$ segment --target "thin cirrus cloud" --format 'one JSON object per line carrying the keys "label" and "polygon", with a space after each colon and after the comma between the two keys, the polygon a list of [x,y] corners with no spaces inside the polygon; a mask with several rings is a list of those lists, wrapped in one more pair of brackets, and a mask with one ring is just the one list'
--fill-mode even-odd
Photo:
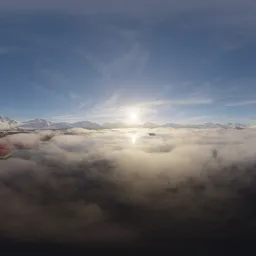
{"label": "thin cirrus cloud", "polygon": [[149,54],[137,41],[131,40],[129,49],[121,54],[113,58],[111,58],[107,61],[103,61],[96,56],[90,53],[86,53],[78,51],[78,53],[84,57],[86,61],[91,64],[94,69],[101,75],[104,80],[110,82],[116,77],[120,78],[125,77],[128,75],[133,77],[140,74],[144,70],[149,58]]}
{"label": "thin cirrus cloud", "polygon": [[226,104],[226,106],[230,107],[241,106],[252,105],[256,104],[256,100],[249,100],[247,101],[240,101]]}
{"label": "thin cirrus cloud", "polygon": [[[256,2],[251,0],[239,1],[216,0],[218,1],[188,0],[175,1],[161,0],[132,0],[128,2],[124,0],[67,0],[35,1],[2,0],[0,4],[0,13],[6,13],[6,31],[22,31],[18,24],[26,24],[24,31],[29,38],[27,47],[17,47],[20,54],[27,48],[31,58],[27,60],[35,70],[30,69],[14,76],[25,85],[34,83],[41,85],[33,89],[38,100],[36,107],[41,112],[34,115],[61,117],[60,120],[82,120],[109,118],[121,119],[123,114],[122,109],[126,107],[136,107],[144,110],[145,114],[153,113],[148,117],[154,121],[154,115],[165,115],[168,123],[175,106],[178,113],[184,111],[194,116],[216,116],[222,111],[233,111],[229,107],[253,105],[256,101],[248,101],[231,103],[226,99],[216,106],[214,102],[221,98],[212,92],[219,90],[224,95],[224,86],[219,85],[227,76],[227,84],[232,84],[232,79],[243,79],[243,75],[253,71],[246,71],[247,53],[254,50],[246,47],[253,44],[255,39],[245,34],[255,35],[255,13]],[[9,23],[9,13],[17,10],[33,10],[16,16],[21,22]],[[7,44],[0,48],[0,55],[6,56],[10,49]],[[233,77],[229,63],[234,64],[237,77]],[[204,91],[206,86],[199,87],[209,81],[209,93]],[[43,100],[43,95],[49,95],[50,105]],[[11,56],[14,64],[21,55]],[[217,76],[221,80],[215,86],[213,81]],[[50,54],[55,42],[58,48],[54,47],[56,54]],[[30,93],[30,85],[22,91]],[[222,48],[228,49],[228,53],[222,54]],[[30,100],[20,100],[20,106]],[[41,19],[34,18],[37,10]],[[43,56],[32,55],[39,51]],[[6,105],[16,100],[8,99]],[[69,11],[78,15],[66,15]],[[170,85],[166,90],[162,84]],[[199,95],[192,95],[195,91],[199,91]],[[237,101],[236,94],[231,100]],[[253,63],[248,63],[248,67],[253,67]],[[146,19],[151,15],[157,18]],[[25,116],[33,115],[32,111]],[[186,82],[191,84],[185,88]],[[9,75],[6,80],[12,80]],[[18,83],[13,79],[12,84]],[[113,95],[110,99],[106,95]],[[15,119],[21,118],[14,115]],[[4,37],[8,38],[8,32]],[[10,36],[10,42],[14,41]],[[251,99],[245,95],[245,99]],[[42,43],[41,39],[47,41]],[[43,21],[47,19],[49,23]]]}
{"label": "thin cirrus cloud", "polygon": [[213,100],[211,99],[188,99],[184,100],[160,100],[154,101],[142,102],[134,105],[141,106],[153,106],[170,105],[198,105],[209,104],[213,103]]}
{"label": "thin cirrus cloud", "polygon": [[53,120],[58,120],[75,121],[88,119],[94,121],[99,122],[103,119],[104,120],[112,120],[119,121],[124,119],[127,111],[127,109],[133,109],[141,114],[141,118],[146,117],[151,114],[152,115],[158,113],[158,108],[162,106],[180,106],[201,105],[205,105],[212,104],[214,101],[211,99],[195,99],[173,100],[166,100],[148,101],[126,104],[116,104],[116,101],[119,96],[115,94],[103,103],[95,106],[82,112],[67,115],[55,116],[50,118]]}

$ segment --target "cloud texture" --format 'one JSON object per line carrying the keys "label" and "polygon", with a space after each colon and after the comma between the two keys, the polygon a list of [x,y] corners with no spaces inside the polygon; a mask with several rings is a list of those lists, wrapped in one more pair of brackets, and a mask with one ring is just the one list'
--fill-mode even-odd
{"label": "cloud texture", "polygon": [[[19,142],[28,146],[24,149],[14,149],[12,158],[0,162],[0,237],[21,241],[34,241],[87,243],[96,242],[116,243],[125,242],[168,240],[172,238],[213,237],[251,235],[255,234],[253,228],[255,208],[253,201],[255,194],[255,184],[256,130],[250,129],[239,131],[235,130],[151,129],[126,129],[92,132],[76,129],[68,135],[46,132],[27,135],[15,135],[4,138],[13,144]],[[156,136],[149,136],[148,132],[156,132]],[[44,139],[49,134],[48,140]]]}

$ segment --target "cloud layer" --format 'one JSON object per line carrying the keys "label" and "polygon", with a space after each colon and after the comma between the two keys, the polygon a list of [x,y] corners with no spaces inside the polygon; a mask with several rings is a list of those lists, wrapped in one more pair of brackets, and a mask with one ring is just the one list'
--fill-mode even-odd
{"label": "cloud layer", "polygon": [[[172,238],[212,237],[250,235],[255,235],[253,228],[255,207],[252,201],[255,194],[255,180],[256,130],[250,129],[239,131],[235,130],[151,129],[123,129],[97,132],[77,129],[69,135],[48,132],[25,135],[14,135],[4,139],[12,144],[23,143],[26,149],[14,149],[12,158],[0,162],[0,237],[22,241],[75,242],[89,243],[94,242],[124,242],[168,240]],[[149,136],[148,132],[154,132],[157,136]]]}

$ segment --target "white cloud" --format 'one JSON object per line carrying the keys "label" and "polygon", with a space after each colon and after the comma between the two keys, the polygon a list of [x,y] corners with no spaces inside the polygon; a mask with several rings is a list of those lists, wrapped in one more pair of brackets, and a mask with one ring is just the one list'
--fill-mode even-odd
{"label": "white cloud", "polygon": [[[105,131],[90,133],[76,131],[79,135],[56,135],[49,141],[40,141],[40,134],[9,136],[10,143],[18,140],[26,143],[35,140],[39,143],[35,149],[14,150],[12,158],[0,162],[0,181],[1,185],[0,196],[0,218],[6,220],[0,223],[0,234],[20,240],[37,241],[41,240],[55,242],[113,242],[141,240],[146,241],[161,237],[164,228],[166,239],[178,235],[192,237],[199,235],[212,236],[212,227],[217,235],[243,235],[245,231],[241,231],[241,226],[231,221],[235,214],[245,226],[253,223],[254,218],[247,220],[246,213],[252,209],[252,204],[247,202],[247,193],[253,192],[256,150],[256,129],[238,130],[152,129],[120,129],[113,131]],[[157,136],[148,136],[148,132],[154,132]],[[191,228],[192,223],[196,223],[197,229]]]}

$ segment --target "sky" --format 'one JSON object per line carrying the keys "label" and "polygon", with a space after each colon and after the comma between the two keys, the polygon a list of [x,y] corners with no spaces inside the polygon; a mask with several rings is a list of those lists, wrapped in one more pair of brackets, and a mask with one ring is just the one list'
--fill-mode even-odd
{"label": "sky", "polygon": [[255,119],[256,93],[256,31],[256,2],[252,0],[218,0],[214,1],[200,0],[181,0],[177,1],[157,0],[92,0],[85,1],[77,0],[40,0],[1,0],[0,5],[0,90],[0,114],[20,121],[37,118],[42,118],[55,122],[74,122],[88,120],[100,123],[125,121],[136,114],[136,122],[177,123],[234,122],[253,123]]}

